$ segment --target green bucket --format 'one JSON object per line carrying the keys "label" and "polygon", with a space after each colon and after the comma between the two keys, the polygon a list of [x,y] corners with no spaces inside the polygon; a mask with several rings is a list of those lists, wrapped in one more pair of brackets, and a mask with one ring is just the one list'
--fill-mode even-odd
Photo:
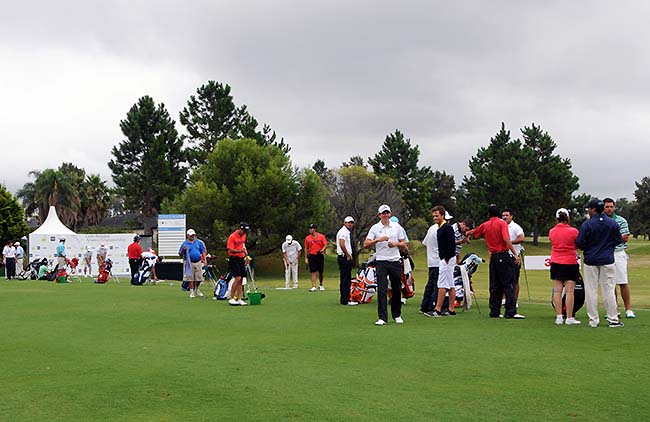
{"label": "green bucket", "polygon": [[258,292],[249,292],[248,294],[249,300],[249,304],[252,305],[257,305],[261,304],[262,298],[262,293]]}

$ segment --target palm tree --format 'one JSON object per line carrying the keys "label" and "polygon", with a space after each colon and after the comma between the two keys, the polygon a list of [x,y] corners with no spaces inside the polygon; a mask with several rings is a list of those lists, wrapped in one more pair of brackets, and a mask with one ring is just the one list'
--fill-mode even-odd
{"label": "palm tree", "polygon": [[87,177],[84,183],[84,188],[82,192],[82,208],[84,211],[84,216],[88,225],[95,225],[101,222],[106,216],[111,204],[109,190],[104,180],[103,182],[98,174],[97,174],[87,176]]}
{"label": "palm tree", "polygon": [[[37,214],[38,209],[38,205],[36,201],[36,187],[35,182],[28,182],[23,185],[23,187],[17,192],[16,197],[21,199],[23,208],[25,209],[25,213],[27,217],[32,217],[36,215],[38,216],[40,221],[40,215]],[[31,177],[38,178],[41,172],[37,170],[32,170],[27,174]],[[40,222],[42,223],[42,219]]]}
{"label": "palm tree", "polygon": [[81,220],[80,212],[81,208],[80,195],[80,187],[76,182],[76,174],[69,172],[67,173],[61,170],[46,169],[41,172],[35,181],[35,201],[38,207],[40,222],[44,221],[48,210],[51,205],[55,206],[58,214],[62,222],[73,230],[76,230],[78,224]]}

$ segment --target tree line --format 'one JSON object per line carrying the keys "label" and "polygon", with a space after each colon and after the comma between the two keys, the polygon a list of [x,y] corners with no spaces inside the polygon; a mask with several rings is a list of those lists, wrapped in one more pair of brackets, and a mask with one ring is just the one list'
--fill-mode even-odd
{"label": "tree line", "polygon": [[[389,203],[413,238],[422,238],[430,222],[429,210],[433,205],[442,204],[455,216],[481,221],[490,202],[513,209],[518,222],[535,240],[553,225],[554,210],[561,206],[572,209],[577,219],[584,218],[584,205],[591,195],[577,193],[579,181],[572,171],[570,159],[559,156],[551,136],[534,123],[521,129],[521,137],[513,140],[504,123],[486,147],[481,147],[469,161],[470,172],[457,187],[453,175],[419,164],[420,149],[399,130],[387,135],[379,151],[367,158],[355,156],[332,170],[320,159],[309,168],[296,168],[291,162],[289,145],[266,124],[261,126],[244,105],[236,105],[229,85],[209,80],[191,96],[178,117],[185,133],[178,134],[176,123],[163,103],[157,104],[150,96],[143,96],[129,109],[120,125],[123,138],[111,151],[112,158],[108,162],[115,188],[111,189],[98,175],[87,175],[84,170],[70,163],[64,163],[57,169],[33,170],[29,174],[34,180],[25,184],[11,201],[21,200],[26,216],[36,216],[42,223],[51,204],[55,206],[63,222],[74,230],[97,224],[109,215],[126,211],[138,212],[144,217],[145,231],[150,232],[158,213],[185,213],[189,225],[197,229],[209,246],[221,247],[226,236],[243,219],[251,225],[251,250],[264,254],[276,251],[287,233],[300,238],[310,223],[316,223],[325,234],[334,234],[346,215],[352,215],[357,223],[353,231],[355,260],[364,235],[375,221],[378,203]],[[650,235],[647,205],[650,201],[650,178],[636,182],[635,201],[617,199],[618,212],[629,220],[633,235]]]}

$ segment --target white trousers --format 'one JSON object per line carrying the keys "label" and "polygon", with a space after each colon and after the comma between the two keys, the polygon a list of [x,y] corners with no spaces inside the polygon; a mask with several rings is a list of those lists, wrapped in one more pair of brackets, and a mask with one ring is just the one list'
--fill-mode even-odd
{"label": "white trousers", "polygon": [[290,287],[290,282],[292,274],[293,276],[293,284],[294,288],[297,288],[298,284],[298,261],[294,262],[290,262],[285,268],[285,287],[288,288]]}
{"label": "white trousers", "polygon": [[20,274],[24,269],[23,266],[23,258],[16,258],[16,275]]}
{"label": "white trousers", "polygon": [[615,274],[615,264],[604,265],[600,266],[593,266],[584,264],[584,276],[585,298],[589,320],[592,324],[596,324],[600,323],[598,311],[598,288],[600,285],[603,303],[609,321],[618,321],[617,310],[615,295],[615,284],[614,280]]}

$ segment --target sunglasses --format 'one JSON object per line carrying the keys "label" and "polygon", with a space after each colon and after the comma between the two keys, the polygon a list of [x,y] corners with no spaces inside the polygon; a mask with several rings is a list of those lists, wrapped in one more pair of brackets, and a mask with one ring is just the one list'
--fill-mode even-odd
{"label": "sunglasses", "polygon": [[392,212],[388,211],[384,211],[380,214],[389,214]]}

